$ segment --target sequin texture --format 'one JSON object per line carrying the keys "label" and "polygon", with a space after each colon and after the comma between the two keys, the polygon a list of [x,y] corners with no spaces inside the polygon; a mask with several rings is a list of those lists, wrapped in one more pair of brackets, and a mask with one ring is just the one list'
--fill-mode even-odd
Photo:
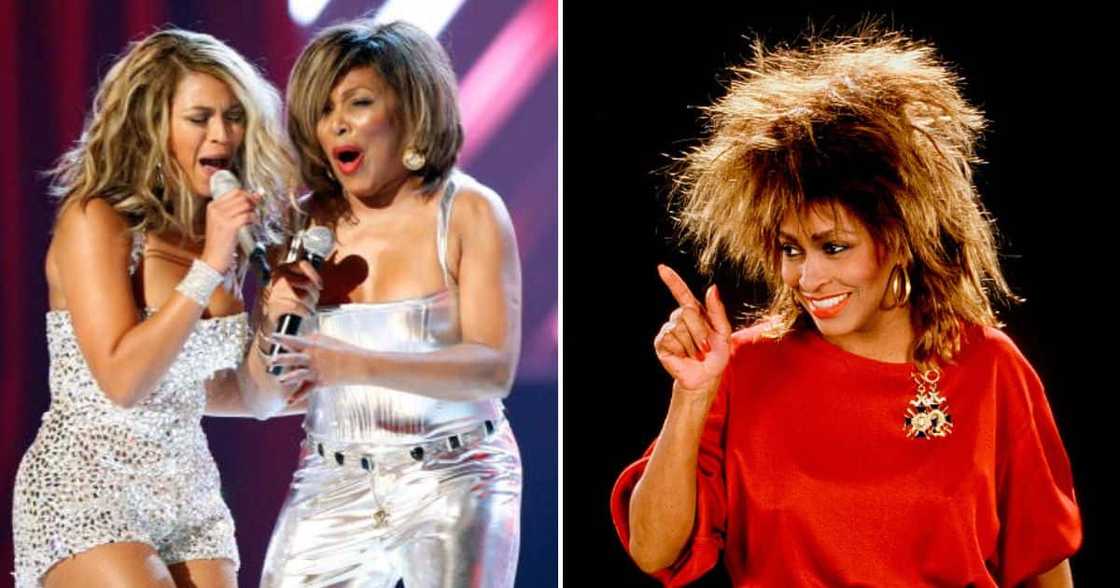
{"label": "sequin texture", "polygon": [[249,338],[246,314],[199,321],[157,388],[131,409],[114,405],[98,387],[80,350],[67,311],[52,311],[47,314],[51,401],[35,440],[21,460],[14,491],[13,526],[17,586],[36,586],[50,567],[59,561],[96,546],[114,542],[137,541],[152,545],[166,563],[206,558],[228,558],[239,564],[232,517],[220,494],[220,478],[200,424],[206,401],[204,382],[217,371],[237,367]]}

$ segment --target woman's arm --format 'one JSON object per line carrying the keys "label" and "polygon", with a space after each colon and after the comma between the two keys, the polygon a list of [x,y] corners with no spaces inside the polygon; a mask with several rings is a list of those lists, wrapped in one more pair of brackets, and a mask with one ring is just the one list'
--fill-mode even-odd
{"label": "woman's arm", "polygon": [[655,448],[645,469],[631,496],[629,518],[630,532],[629,553],[642,571],[652,573],[670,566],[677,560],[693,529],[697,503],[697,477],[698,457],[702,433],[715,391],[685,392],[675,383],[669,409]]}
{"label": "woman's arm", "polygon": [[510,392],[520,348],[521,328],[521,280],[518,254],[512,223],[499,197],[487,189],[463,188],[456,197],[450,220],[450,236],[458,239],[460,254],[457,266],[462,343],[427,353],[399,353],[370,351],[321,335],[302,337],[276,336],[277,340],[289,349],[308,354],[309,379],[317,385],[370,384],[384,385],[439,399],[464,401],[504,397]]}
{"label": "woman's arm", "polygon": [[[305,372],[288,371],[277,377],[267,372],[271,364],[264,358],[273,343],[265,338],[273,332],[281,315],[291,313],[306,319],[316,307],[322,284],[321,276],[307,260],[277,266],[270,284],[262,290],[253,311],[249,324],[256,325],[253,337],[246,349],[246,354],[238,368],[222,378],[215,378],[208,386],[207,414],[214,416],[252,416],[263,421],[274,416],[297,415],[306,411],[306,396],[294,394],[299,391],[306,392],[302,376]],[[296,355],[295,359],[302,361],[306,356]]]}
{"label": "woman's arm", "polygon": [[237,369],[219,371],[207,384],[207,396],[206,415],[225,417],[254,417],[262,421],[272,417],[306,413],[306,399],[302,396],[293,398],[294,386],[285,386],[285,380],[276,378],[267,373],[267,367],[261,354],[255,348],[258,341],[254,338],[241,365]]}
{"label": "woman's arm", "polygon": [[628,547],[631,556],[643,571],[650,573],[666,568],[676,561],[692,532],[697,510],[697,472],[702,438],[711,408],[730,358],[730,325],[723,305],[714,286],[707,291],[705,308],[693,295],[682,279],[666,265],[658,268],[661,277],[680,305],[662,327],[654,342],[658,358],[674,381],[669,409],[660,435],[646,467],[631,496],[629,516],[630,538]]}
{"label": "woman's arm", "polygon": [[[131,253],[132,236],[123,218],[103,199],[93,199],[85,206],[76,203],[66,207],[59,219],[52,247],[65,299],[78,344],[99,387],[115,405],[130,407],[143,400],[159,382],[178,354],[205,308],[180,292],[174,292],[157,313],[142,322],[130,281],[128,267]],[[217,215],[225,217],[207,230],[208,242],[202,260],[220,273],[231,264],[236,229],[251,220],[252,208],[248,199],[228,198],[219,210],[208,211],[208,224]]]}

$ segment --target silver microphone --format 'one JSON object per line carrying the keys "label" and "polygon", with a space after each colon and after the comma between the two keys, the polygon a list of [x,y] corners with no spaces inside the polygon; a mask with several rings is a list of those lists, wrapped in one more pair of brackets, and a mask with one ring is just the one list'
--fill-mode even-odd
{"label": "silver microphone", "polygon": [[[315,226],[301,232],[297,237],[299,249],[302,253],[302,257],[308,260],[316,270],[320,269],[324,261],[330,254],[334,246],[334,239],[332,231],[327,227]],[[275,332],[292,336],[298,334],[303,319],[298,315],[292,314],[283,314],[279,318]],[[274,344],[269,349],[269,360],[275,359],[277,355],[285,352],[281,346]],[[283,366],[271,366],[268,371],[273,375],[280,375],[283,371]]]}
{"label": "silver microphone", "polygon": [[334,246],[334,239],[333,234],[329,228],[322,226],[315,226],[304,231],[302,238],[302,247],[305,252],[306,257],[317,270],[323,262],[329,255]]}
{"label": "silver microphone", "polygon": [[[267,262],[265,247],[257,242],[250,226],[243,226],[238,231],[238,237],[239,245],[243,255],[252,263],[256,264],[260,272],[262,281],[267,281],[270,274],[270,269]],[[230,170],[223,169],[214,173],[210,179],[211,198],[215,200],[220,199],[243,187],[240,181]]]}
{"label": "silver microphone", "polygon": [[[228,170],[222,169],[213,174],[210,179],[211,196],[214,200],[218,200],[230,194],[234,191],[242,188],[242,184],[236,176]],[[249,226],[239,228],[238,235],[239,242],[243,255],[251,257],[258,246]]]}

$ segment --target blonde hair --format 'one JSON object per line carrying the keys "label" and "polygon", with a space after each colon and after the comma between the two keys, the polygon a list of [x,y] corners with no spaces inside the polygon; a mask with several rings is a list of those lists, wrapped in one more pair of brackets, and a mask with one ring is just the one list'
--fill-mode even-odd
{"label": "blonde hair", "polygon": [[772,322],[774,335],[813,325],[780,277],[779,225],[787,213],[803,214],[818,205],[842,205],[865,225],[878,245],[901,259],[912,281],[911,317],[918,333],[913,356],[923,367],[940,359],[949,362],[959,350],[963,323],[998,325],[988,295],[1016,301],[1000,270],[992,225],[973,184],[972,166],[980,163],[974,146],[985,125],[984,116],[961,97],[958,78],[936,55],[932,46],[867,26],[853,36],[832,39],[810,38],[804,48],[767,49],[756,41],[753,59],[738,69],[726,95],[706,110],[708,138],[677,162],[674,191],[682,234],[699,244],[701,269],[711,270],[717,259],[725,256],[753,278],[763,278],[773,293],[768,308],[757,317]]}
{"label": "blonde hair", "polygon": [[279,119],[281,102],[278,93],[254,66],[225,44],[210,35],[175,29],[159,31],[131,45],[126,53],[114,63],[100,85],[79,140],[48,173],[52,176],[51,193],[61,200],[59,214],[73,203],[84,205],[94,198],[104,198],[129,221],[130,229],[137,232],[175,230],[190,238],[201,239],[201,201],[194,195],[188,181],[169,150],[170,105],[179,81],[190,72],[206,73],[224,82],[238,99],[245,112],[245,136],[231,164],[247,188],[265,192],[271,239],[278,239],[282,197],[290,197],[294,187],[293,158],[283,136]]}
{"label": "blonde hair", "polygon": [[331,90],[352,69],[365,66],[373,67],[396,94],[400,108],[398,115],[404,129],[404,145],[424,155],[425,165],[411,174],[422,177],[422,190],[429,195],[450,176],[464,140],[457,100],[456,79],[448,56],[436,40],[419,28],[406,22],[393,22],[379,25],[368,19],[360,19],[327,28],[317,34],[301,54],[293,68],[287,87],[288,130],[290,138],[298,153],[300,170],[303,181],[313,194],[315,202],[337,212],[338,207],[329,205],[341,195],[341,187],[330,175],[330,163],[318,140],[316,129],[328,103]]}

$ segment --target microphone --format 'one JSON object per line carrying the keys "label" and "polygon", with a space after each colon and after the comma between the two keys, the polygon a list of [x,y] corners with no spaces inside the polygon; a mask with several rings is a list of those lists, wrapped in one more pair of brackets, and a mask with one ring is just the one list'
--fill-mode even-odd
{"label": "microphone", "polygon": [[[303,257],[309,261],[317,271],[329,255],[334,245],[334,236],[329,228],[321,226],[315,226],[304,231],[299,237],[300,246],[303,253]],[[280,316],[275,332],[287,335],[294,335],[298,333],[303,318],[294,314],[287,313]],[[273,359],[283,351],[280,345],[274,343],[269,350],[269,359]],[[269,368],[269,373],[273,375],[280,375],[283,371],[283,366],[274,366]]]}
{"label": "microphone", "polygon": [[330,229],[323,226],[314,226],[303,232],[301,243],[306,257],[312,264],[317,271],[330,254],[334,245],[334,238]]}
{"label": "microphone", "polygon": [[[267,262],[265,247],[257,242],[250,227],[244,226],[238,230],[238,239],[241,251],[251,263],[257,266],[262,281],[267,282],[272,271]],[[228,170],[223,169],[214,173],[210,179],[211,196],[215,200],[220,199],[236,190],[241,189],[242,185],[238,178]]]}

